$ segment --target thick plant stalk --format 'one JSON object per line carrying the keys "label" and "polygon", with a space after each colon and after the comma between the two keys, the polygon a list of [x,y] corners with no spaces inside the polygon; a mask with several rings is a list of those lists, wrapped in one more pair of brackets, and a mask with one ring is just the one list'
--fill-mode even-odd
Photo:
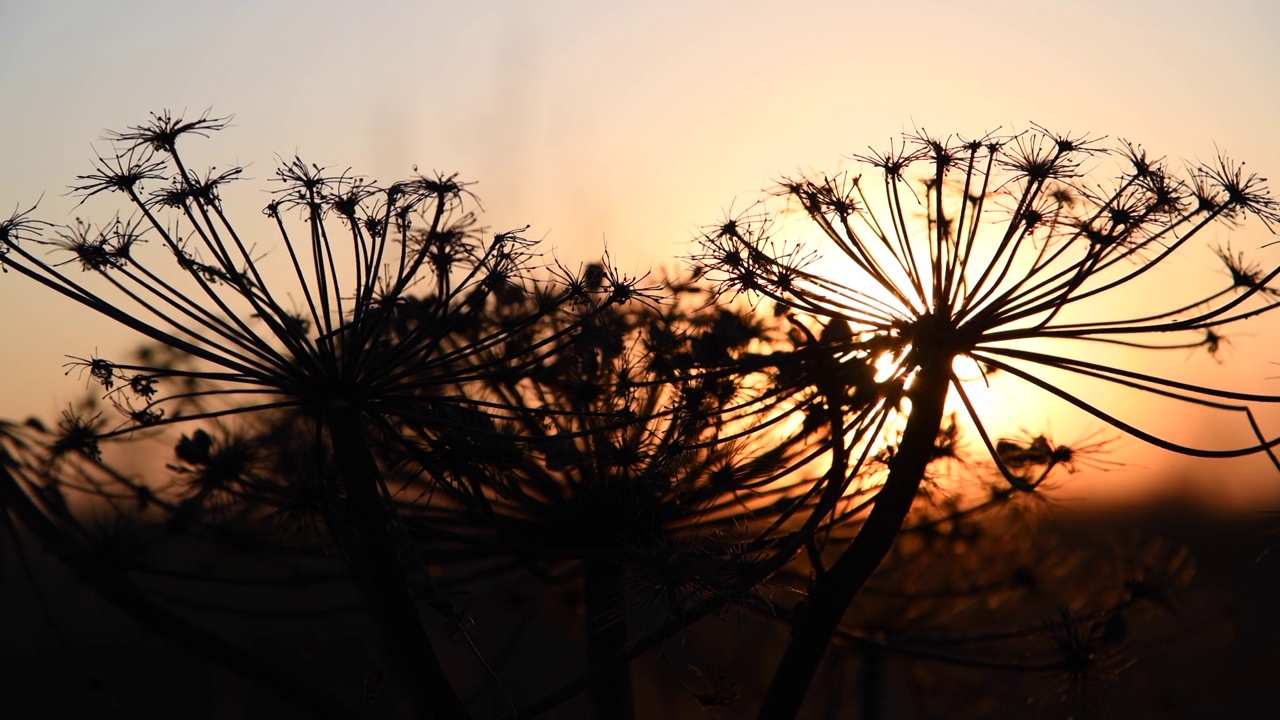
{"label": "thick plant stalk", "polygon": [[[584,564],[584,581],[586,641],[588,666],[594,668],[607,662],[627,646],[627,630],[625,596],[625,567],[615,561],[591,559]],[[628,720],[635,717],[633,691],[628,663],[599,679],[591,688],[590,694],[596,718],[603,720]]]}
{"label": "thick plant stalk", "polygon": [[940,352],[923,362],[909,392],[911,407],[901,443],[890,464],[885,484],[876,497],[875,504],[854,540],[831,567],[815,581],[803,608],[795,618],[792,634],[759,713],[761,720],[793,718],[797,715],[816,671],[835,631],[847,608],[888,552],[912,505],[931,458],[937,435],[941,427],[951,374],[951,356]]}
{"label": "thick plant stalk", "polygon": [[468,718],[468,713],[441,666],[411,595],[395,541],[391,533],[389,511],[383,502],[378,481],[380,472],[369,448],[367,436],[357,414],[350,410],[334,410],[325,416],[337,466],[345,492],[345,506],[359,543],[359,560],[378,607],[380,621],[408,681],[407,688],[419,711],[429,713],[429,717],[450,720]]}

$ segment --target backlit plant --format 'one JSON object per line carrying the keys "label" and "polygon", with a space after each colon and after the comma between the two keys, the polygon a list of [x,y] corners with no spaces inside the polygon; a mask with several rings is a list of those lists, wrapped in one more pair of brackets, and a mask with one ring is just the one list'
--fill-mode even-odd
{"label": "backlit plant", "polygon": [[[1271,283],[1280,270],[1263,270],[1225,248],[1212,248],[1205,258],[1228,267],[1221,287],[1198,291],[1194,283],[1171,282],[1166,272],[1204,249],[1194,242],[1209,226],[1257,217],[1270,227],[1280,214],[1262,179],[1223,156],[1179,175],[1135,144],[1106,148],[1099,139],[1056,134],[1039,127],[1017,135],[938,138],[922,133],[856,158],[873,170],[867,175],[838,174],[784,181],[780,189],[837,257],[819,268],[812,264],[818,253],[776,238],[777,221],[760,212],[729,219],[704,231],[697,260],[730,292],[767,298],[798,321],[823,325],[824,345],[857,372],[828,374],[827,403],[846,412],[857,458],[869,457],[865,447],[885,437],[880,428],[902,426],[873,506],[854,541],[814,584],[762,709],[761,717],[793,717],[842,613],[889,549],[925,477],[950,396],[957,398],[1000,473],[1015,487],[1031,491],[1043,476],[1029,475],[991,433],[957,370],[958,361],[1005,376],[1074,406],[1121,432],[1182,455],[1226,458],[1270,451],[1278,441],[1264,436],[1250,408],[1280,397],[1224,390],[1178,375],[1177,367],[1127,368],[1132,353],[1113,361],[1098,349],[1218,348],[1226,328],[1277,307]],[[1105,406],[1114,390],[1236,417],[1253,440],[1232,449],[1205,448],[1170,440]],[[1103,177],[1091,166],[1108,158],[1118,158],[1116,178]],[[1074,383],[1076,377],[1105,388],[1099,392]]]}
{"label": "backlit plant", "polygon": [[[649,615],[676,621],[748,598],[753,585],[789,559],[802,540],[793,533],[799,524],[779,520],[783,508],[800,518],[823,472],[812,467],[826,452],[826,427],[791,423],[789,434],[777,427],[804,407],[788,394],[771,395],[763,373],[709,371],[769,346],[770,332],[761,319],[739,309],[706,305],[707,288],[680,280],[649,302],[609,305],[579,320],[580,308],[547,314],[506,341],[528,346],[577,326],[576,344],[554,356],[491,376],[472,391],[503,411],[497,416],[472,415],[477,431],[453,444],[425,437],[419,452],[398,464],[405,525],[430,546],[457,547],[472,577],[484,568],[582,588],[588,668],[596,669],[616,660],[636,634],[628,629],[639,605]],[[625,718],[634,714],[629,668],[623,666],[589,689],[598,717]],[[530,313],[524,302],[495,308],[490,318],[461,332],[456,342],[475,343],[505,323]],[[613,272],[606,263],[589,266],[583,276],[591,284]],[[493,347],[493,355],[520,354],[517,348]]]}
{"label": "backlit plant", "polygon": [[[419,601],[466,635],[466,613],[428,567],[507,578],[514,568],[557,579],[581,574],[587,608],[589,666],[579,678],[518,711],[531,716],[589,690],[601,715],[631,712],[624,667],[693,622],[737,602],[793,621],[791,637],[760,714],[793,717],[845,610],[891,547],[924,482],[957,455],[958,427],[946,408],[965,416],[995,469],[1015,491],[1034,491],[1054,469],[1073,467],[1110,441],[1100,435],[1066,447],[1043,434],[1006,438],[995,432],[962,378],[990,376],[1063,401],[1123,433],[1182,454],[1204,458],[1273,452],[1253,409],[1280,397],[1210,387],[1180,368],[1129,365],[1155,349],[1219,351],[1234,326],[1280,305],[1270,271],[1228,246],[1195,242],[1214,224],[1280,219],[1264,181],[1223,156],[1178,175],[1137,147],[1041,130],[972,140],[915,135],[858,159],[873,168],[867,176],[817,176],[782,183],[801,223],[838,252],[818,254],[774,238],[780,225],[761,212],[728,219],[701,236],[700,267],[725,292],[767,299],[777,313],[766,322],[726,306],[689,310],[606,263],[534,281],[535,255],[519,231],[486,237],[477,230],[467,187],[452,176],[418,176],[384,185],[294,159],[281,164],[274,198],[264,208],[275,249],[254,242],[223,208],[224,189],[241,170],[193,172],[178,150],[179,139],[225,128],[225,120],[166,115],[112,136],[114,147],[74,189],[86,199],[111,193],[129,209],[101,226],[77,220],[64,228],[33,217],[34,208],[0,222],[0,263],[140,334],[153,344],[144,359],[122,364],[94,354],[73,358],[67,372],[102,387],[102,398],[120,412],[110,424],[101,415],[68,412],[55,433],[4,426],[0,500],[91,584],[140,617],[149,599],[96,560],[129,553],[128,521],[93,532],[68,508],[63,490],[96,496],[121,519],[163,518],[163,531],[226,529],[298,531],[298,545],[281,549],[305,557],[322,529],[336,538],[393,648],[391,684],[417,696],[414,711],[452,718],[466,715],[418,617]],[[176,482],[167,494],[116,472],[97,446],[194,419],[224,426],[180,435],[171,467]],[[1232,448],[1197,447],[1150,429],[1111,397],[1121,393],[1234,421],[1254,438]],[[1113,641],[1111,619],[1064,612],[1050,635],[1073,677],[1099,668],[1080,660]],[[336,709],[305,697],[309,686],[251,661],[241,668],[324,714]],[[233,652],[156,608],[168,631],[214,657]],[[642,595],[661,596],[642,635],[618,622]],[[802,599],[785,611],[769,601],[766,580],[791,584]],[[1178,264],[1202,258],[1219,271],[1172,276]],[[971,510],[950,507],[935,524],[955,524]],[[1103,177],[1094,165],[1116,159],[1116,177]],[[364,695],[376,695],[380,679],[368,678]]]}
{"label": "backlit plant", "polygon": [[[227,120],[205,115],[190,121],[162,112],[147,123],[110,136],[115,152],[102,156],[73,189],[86,200],[108,192],[121,196],[134,214],[97,226],[82,221],[56,228],[21,211],[0,223],[0,260],[9,268],[197,362],[155,365],[118,363],[92,356],[72,363],[100,385],[124,418],[113,430],[97,426],[76,441],[91,455],[98,441],[172,423],[273,410],[296,410],[310,425],[316,454],[332,454],[327,491],[354,529],[360,547],[351,549],[368,581],[413,690],[421,691],[420,706],[451,718],[466,715],[439,664],[410,597],[410,585],[432,583],[400,564],[403,543],[371,445],[394,440],[398,423],[456,433],[446,408],[487,412],[467,397],[463,387],[510,364],[554,353],[572,338],[572,327],[524,348],[519,359],[488,352],[541,313],[580,294],[580,286],[544,295],[526,319],[517,319],[466,346],[448,345],[443,339],[485,313],[491,295],[519,295],[533,258],[530,243],[516,231],[486,237],[477,230],[466,185],[451,175],[419,175],[386,185],[294,159],[279,165],[274,196],[264,209],[287,260],[282,278],[269,273],[262,258],[269,249],[246,237],[223,206],[223,189],[242,174],[241,168],[200,172],[190,168],[177,147],[181,138],[224,130]],[[591,291],[613,302],[626,302],[636,289],[631,282],[605,278]],[[393,322],[412,291],[419,318],[412,331],[391,340]],[[68,266],[78,267],[87,278],[75,279]]]}

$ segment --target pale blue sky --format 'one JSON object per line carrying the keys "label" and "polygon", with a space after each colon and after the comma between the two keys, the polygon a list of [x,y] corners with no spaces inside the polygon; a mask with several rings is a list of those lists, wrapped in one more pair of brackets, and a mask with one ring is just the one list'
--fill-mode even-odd
{"label": "pale blue sky", "polygon": [[[624,270],[672,264],[698,224],[714,221],[729,204],[748,205],[771,180],[799,169],[835,169],[846,156],[917,125],[939,134],[1023,127],[1032,120],[1058,129],[1131,138],[1159,154],[1208,160],[1221,147],[1264,175],[1280,176],[1280,42],[1280,4],[1264,0],[1084,0],[1071,3],[1018,0],[879,2],[584,2],[249,2],[89,2],[0,0],[0,212],[42,200],[42,217],[69,222],[75,202],[59,193],[89,166],[94,140],[163,108],[235,115],[234,127],[193,149],[208,163],[250,165],[243,212],[253,213],[277,153],[344,167],[384,180],[405,175],[414,164],[471,178],[487,210],[482,219],[497,230],[525,224],[572,265],[597,255],[605,238]],[[61,373],[64,354],[118,353],[133,341],[10,273],[1,277],[0,416],[52,415],[83,387]],[[1232,240],[1239,247],[1258,247],[1267,237],[1255,225]],[[101,216],[91,205],[74,212]]]}

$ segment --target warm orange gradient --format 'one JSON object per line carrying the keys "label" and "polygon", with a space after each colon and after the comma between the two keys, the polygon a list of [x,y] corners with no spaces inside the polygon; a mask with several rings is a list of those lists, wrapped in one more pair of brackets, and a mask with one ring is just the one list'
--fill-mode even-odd
{"label": "warm orange gradient", "polygon": [[[248,164],[247,179],[226,201],[235,217],[250,218],[262,208],[277,153],[389,180],[420,168],[461,172],[484,203],[482,222],[497,231],[531,224],[546,253],[573,265],[596,258],[606,243],[620,268],[634,274],[678,265],[696,228],[753,202],[771,181],[798,170],[838,170],[852,164],[843,158],[916,127],[972,135],[1039,122],[1052,128],[1134,139],[1157,155],[1208,159],[1221,148],[1263,175],[1280,173],[1279,94],[1272,91],[1280,66],[1280,5],[1249,0],[1055,4],[1017,0],[893,3],[650,2],[639,5],[511,2],[485,7],[393,3],[283,2],[262,6],[238,0],[196,8],[149,0],[122,6],[90,3],[9,3],[0,8],[0,95],[6,109],[0,135],[0,213],[40,203],[39,216],[55,222],[111,217],[111,203],[64,196],[64,189],[89,168],[95,140],[163,108],[236,115],[233,129],[189,147],[191,158],[221,166]],[[95,316],[10,274],[0,275],[0,416],[52,418],[86,390],[83,380],[64,376],[65,355],[123,357],[138,342]],[[1095,495],[1147,493],[1151,476],[1174,488],[1187,476],[1187,492],[1217,500],[1280,502],[1280,481],[1264,462],[1190,463],[1127,440],[1115,443],[1106,457],[1126,464],[1100,474],[1086,467],[1064,485]],[[1221,364],[1201,353],[1169,351],[1159,362],[1185,363],[1235,389],[1276,392],[1273,329],[1260,324],[1225,350]],[[1097,425],[996,380],[980,398],[992,417],[1010,416],[1005,434],[1052,432],[1062,443],[1090,437]],[[1234,232],[1218,229],[1208,238],[1244,251],[1265,265],[1280,261],[1265,230],[1254,223]],[[1188,417],[1171,424],[1188,437],[1229,441],[1234,431]],[[1207,263],[1168,283],[1188,283],[1220,269]],[[1171,426],[1160,407],[1133,408],[1160,427]],[[1277,415],[1260,419],[1272,435],[1280,431]]]}

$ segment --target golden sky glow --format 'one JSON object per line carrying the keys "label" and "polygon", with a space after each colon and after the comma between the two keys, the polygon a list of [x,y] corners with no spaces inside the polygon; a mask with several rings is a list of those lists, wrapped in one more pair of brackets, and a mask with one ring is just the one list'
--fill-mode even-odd
{"label": "golden sky glow", "polygon": [[[193,158],[222,166],[247,164],[249,178],[227,204],[247,220],[259,211],[276,156],[303,158],[389,181],[419,167],[461,173],[485,204],[482,221],[496,231],[528,224],[547,250],[573,266],[597,257],[606,241],[618,266],[629,272],[675,266],[698,226],[750,205],[772,181],[797,171],[851,168],[847,157],[917,127],[942,135],[1025,128],[1031,120],[1056,129],[1140,141],[1153,155],[1208,160],[1220,149],[1248,162],[1248,170],[1280,178],[1280,143],[1277,139],[1280,5],[1266,0],[1033,2],[1026,0],[879,2],[536,2],[454,3],[224,2],[215,5],[144,1],[127,3],[51,2],[0,4],[0,213],[41,202],[40,217],[56,222],[110,216],[111,206],[93,201],[80,208],[63,190],[89,168],[95,140],[164,108],[235,115],[233,128],[189,148]],[[85,385],[63,375],[64,355],[121,354],[136,342],[91,314],[11,274],[0,276],[0,417],[55,416]],[[1274,329],[1257,323],[1216,361],[1186,352],[1168,353],[1167,362],[1188,363],[1232,389],[1280,392]],[[1188,464],[1123,442],[1112,454],[1134,467],[1107,473],[1096,487],[1121,493],[1127,480],[1158,471],[1221,474],[1228,465]],[[1271,267],[1280,257],[1260,223],[1205,233]],[[1041,411],[1062,440],[1088,436],[1089,427],[1046,405]],[[1207,435],[1219,431],[1188,417],[1174,431]],[[1232,474],[1266,475],[1264,462],[1230,464]],[[1027,408],[995,386],[986,402]],[[1280,481],[1270,476],[1254,485],[1276,494]],[[1280,433],[1280,412],[1268,428]]]}

